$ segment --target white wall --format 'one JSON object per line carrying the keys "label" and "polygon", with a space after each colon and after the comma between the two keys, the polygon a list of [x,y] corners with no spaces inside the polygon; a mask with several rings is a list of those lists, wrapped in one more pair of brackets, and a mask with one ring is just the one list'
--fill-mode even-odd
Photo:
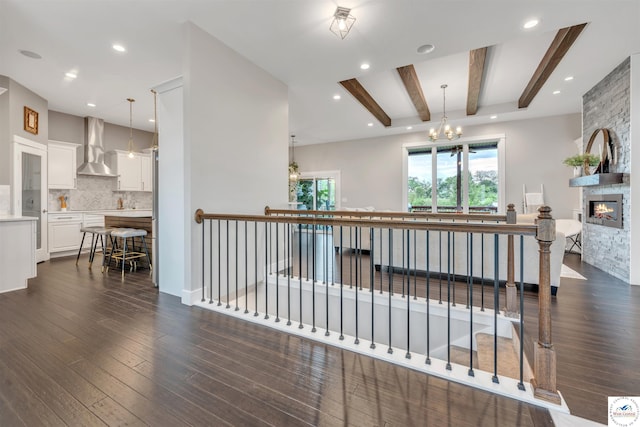
{"label": "white wall", "polygon": [[[573,208],[579,208],[579,189],[567,186],[573,171],[561,163],[563,159],[578,152],[573,141],[581,136],[581,120],[580,113],[562,116],[505,122],[465,127],[465,139],[477,136],[502,134],[506,135],[506,203],[514,203],[519,212],[522,206],[522,185],[526,185],[529,191],[539,188],[540,184],[544,185],[546,203],[552,208],[552,215],[557,218],[571,218]],[[296,160],[302,172],[321,170],[341,170],[342,207],[374,206],[378,209],[403,210],[402,191],[405,179],[402,173],[402,144],[427,141],[426,133],[406,133],[408,134],[314,145],[301,145],[296,147]]]}
{"label": "white wall", "polygon": [[188,279],[186,266],[189,265],[189,248],[184,246],[190,229],[190,219],[186,211],[185,170],[183,114],[183,96],[182,79],[180,78],[155,88],[158,93],[158,127],[159,132],[158,189],[157,235],[158,252],[157,281],[160,291],[181,297],[184,286]]}
{"label": "white wall", "polygon": [[288,180],[288,90],[284,84],[193,24],[185,23],[184,97],[185,159],[185,216],[191,225],[190,238],[184,249],[194,254],[190,259],[190,276],[185,285],[185,291],[193,293],[199,289],[201,282],[201,261],[197,255],[201,250],[201,228],[192,219],[196,208],[202,208],[205,212],[242,213],[262,213],[265,205],[285,207],[288,200],[287,184]]}

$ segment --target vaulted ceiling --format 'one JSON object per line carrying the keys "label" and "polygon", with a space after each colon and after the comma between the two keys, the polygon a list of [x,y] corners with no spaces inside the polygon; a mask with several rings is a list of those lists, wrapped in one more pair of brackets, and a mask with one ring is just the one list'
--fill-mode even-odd
{"label": "vaulted ceiling", "polygon": [[[442,84],[447,84],[446,109],[450,121],[463,126],[475,124],[580,112],[581,96],[628,56],[640,52],[640,2],[633,0],[496,1],[340,0],[339,5],[351,8],[356,21],[350,34],[343,41],[328,30],[337,3],[332,0],[222,0],[208,1],[0,0],[0,71],[49,100],[50,109],[80,116],[93,115],[128,127],[128,97],[135,98],[134,127],[152,130],[153,100],[149,88],[182,74],[182,23],[191,21],[288,85],[290,104],[290,129],[300,144],[318,143],[420,131],[436,126],[442,115]],[[34,60],[19,53],[19,49],[39,53],[43,59]],[[128,48],[123,55],[112,50],[110,46],[118,41]],[[423,44],[434,44],[433,53],[421,54],[416,51]],[[533,17],[540,21],[538,26],[524,30],[523,23]],[[79,76],[71,81],[64,75],[73,70]],[[366,62],[371,66],[366,71],[359,68]]]}

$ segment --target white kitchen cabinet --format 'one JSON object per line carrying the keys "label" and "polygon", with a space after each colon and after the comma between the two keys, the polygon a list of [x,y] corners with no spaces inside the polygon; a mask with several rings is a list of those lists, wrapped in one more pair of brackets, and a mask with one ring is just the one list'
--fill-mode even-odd
{"label": "white kitchen cabinet", "polygon": [[53,254],[57,252],[72,251],[77,251],[80,246],[82,235],[81,230],[83,223],[83,213],[50,213],[48,217],[48,237],[49,253]]}
{"label": "white kitchen cabinet", "polygon": [[140,154],[141,168],[141,191],[151,192],[153,190],[152,173],[152,158],[150,154]]}
{"label": "white kitchen cabinet", "polygon": [[118,176],[117,190],[122,191],[142,191],[142,178],[141,153],[134,153],[134,157],[129,157],[128,152],[124,151],[117,150],[106,153],[106,158],[108,166],[112,168]]}
{"label": "white kitchen cabinet", "polygon": [[78,144],[50,140],[48,143],[48,189],[76,189],[76,184],[77,152]]}

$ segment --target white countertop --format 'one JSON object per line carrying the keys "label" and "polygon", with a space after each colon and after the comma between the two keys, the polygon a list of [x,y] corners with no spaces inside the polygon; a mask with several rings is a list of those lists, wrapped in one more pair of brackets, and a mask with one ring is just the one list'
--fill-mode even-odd
{"label": "white countertop", "polygon": [[7,222],[28,221],[37,221],[38,219],[39,218],[33,217],[24,216],[6,215],[0,215],[0,222]]}
{"label": "white countertop", "polygon": [[140,216],[149,216],[153,213],[151,209],[102,209],[100,210],[78,210],[56,211],[49,211],[49,215],[80,214],[110,215],[119,216],[117,215]]}

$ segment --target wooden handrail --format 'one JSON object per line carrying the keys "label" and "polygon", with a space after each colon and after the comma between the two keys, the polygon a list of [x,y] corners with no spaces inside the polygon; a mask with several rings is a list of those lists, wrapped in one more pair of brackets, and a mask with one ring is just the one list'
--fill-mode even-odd
{"label": "wooden handrail", "polygon": [[421,222],[410,220],[393,219],[395,220],[356,218],[331,218],[311,216],[285,216],[230,214],[219,214],[205,213],[199,208],[195,214],[195,221],[200,224],[203,219],[258,222],[301,224],[306,225],[342,226],[425,230],[477,233],[489,233],[509,235],[514,234],[536,236],[537,226],[532,224],[481,223],[457,222]]}
{"label": "wooden handrail", "polygon": [[506,215],[488,214],[469,214],[447,213],[409,212],[358,211],[338,211],[316,210],[301,210],[279,209],[273,209],[266,205],[264,212],[268,216],[282,215],[299,216],[322,216],[345,217],[365,217],[388,218],[427,219],[464,221],[462,220],[475,221],[504,222],[508,219]]}

